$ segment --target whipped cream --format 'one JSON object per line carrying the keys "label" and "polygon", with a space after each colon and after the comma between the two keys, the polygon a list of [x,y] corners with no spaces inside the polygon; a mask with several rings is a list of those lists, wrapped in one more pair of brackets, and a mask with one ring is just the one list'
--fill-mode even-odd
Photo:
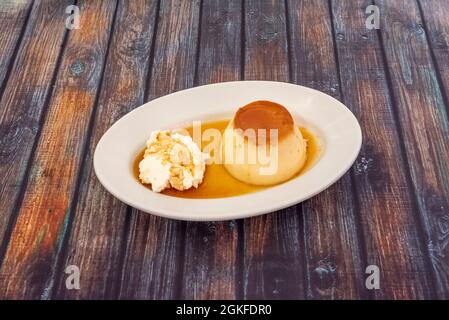
{"label": "whipped cream", "polygon": [[198,146],[194,143],[191,137],[166,130],[152,132],[150,137],[146,144],[147,147],[145,151],[144,158],[139,164],[139,178],[145,184],[151,184],[151,187],[154,192],[160,192],[168,188],[173,188],[182,191],[193,187],[197,188],[203,179],[206,167],[206,162],[211,158],[208,154],[202,153]]}

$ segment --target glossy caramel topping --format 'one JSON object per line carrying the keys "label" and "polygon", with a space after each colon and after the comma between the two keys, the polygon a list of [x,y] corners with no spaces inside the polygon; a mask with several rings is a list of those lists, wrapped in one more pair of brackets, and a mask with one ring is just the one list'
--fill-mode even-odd
{"label": "glossy caramel topping", "polygon": [[294,124],[293,118],[287,109],[282,105],[269,101],[261,100],[259,101],[255,101],[240,108],[235,115],[233,124],[235,129],[241,129],[244,131],[248,129],[254,129],[258,133],[257,129],[265,129],[269,141],[270,129],[278,129],[278,139],[280,140],[287,135],[293,132]]}
{"label": "glossy caramel topping", "polygon": [[[221,198],[242,195],[266,189],[273,186],[258,186],[247,184],[236,179],[229,174],[222,164],[213,163],[206,166],[206,170],[203,182],[196,188],[180,191],[173,189],[165,189],[162,193],[169,196],[184,198],[202,199]],[[303,168],[292,179],[297,177],[310,169],[314,165],[320,154],[320,147],[317,138],[309,131],[305,128],[300,128],[302,135],[307,141],[307,159]],[[202,132],[211,128],[218,129],[223,134],[228,124],[229,120],[223,120],[202,124],[201,128]],[[144,158],[145,147],[137,156],[134,161],[133,168],[135,178],[140,184],[139,175],[139,162]],[[190,135],[193,135],[193,127],[186,128]],[[151,190],[151,186],[145,183],[145,187]],[[203,142],[202,147],[203,148],[207,142]]]}

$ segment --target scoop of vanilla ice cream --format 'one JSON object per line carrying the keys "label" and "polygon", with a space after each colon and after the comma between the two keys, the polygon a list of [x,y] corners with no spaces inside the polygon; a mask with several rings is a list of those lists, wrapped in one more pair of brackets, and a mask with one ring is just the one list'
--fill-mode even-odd
{"label": "scoop of vanilla ice cream", "polygon": [[144,158],[139,164],[139,177],[143,183],[150,184],[153,192],[160,192],[167,188],[174,188],[181,191],[186,190],[194,186],[196,189],[203,179],[206,167],[206,163],[210,157],[207,153],[202,153],[198,146],[194,143],[191,137],[166,130],[152,132],[150,138],[147,142]]}

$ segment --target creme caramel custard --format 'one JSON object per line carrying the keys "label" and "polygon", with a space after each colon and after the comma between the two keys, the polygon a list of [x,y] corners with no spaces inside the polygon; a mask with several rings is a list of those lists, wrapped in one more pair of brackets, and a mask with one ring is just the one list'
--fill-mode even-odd
{"label": "creme caramel custard", "polygon": [[255,185],[273,185],[286,181],[298,173],[305,164],[307,157],[307,142],[303,137],[300,130],[294,124],[293,118],[287,109],[281,105],[268,101],[255,101],[239,109],[229,123],[224,137],[222,150],[223,154],[224,166],[233,177],[243,182]]}

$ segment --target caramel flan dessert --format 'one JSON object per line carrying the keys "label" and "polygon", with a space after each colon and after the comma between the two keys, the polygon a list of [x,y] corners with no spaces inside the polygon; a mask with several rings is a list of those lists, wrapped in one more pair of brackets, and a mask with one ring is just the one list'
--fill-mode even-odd
{"label": "caramel flan dessert", "polygon": [[292,115],[285,107],[277,103],[262,100],[256,101],[239,108],[227,126],[222,143],[222,158],[224,167],[233,177],[248,184],[264,186],[278,184],[286,181],[298,174],[306,162],[307,158],[307,142],[299,129],[295,124]]}
{"label": "caramel flan dessert", "polygon": [[260,191],[295,178],[310,169],[319,157],[321,147],[316,136],[305,127],[295,124],[292,115],[285,107],[275,102],[259,100],[240,107],[231,119],[206,122],[196,121],[192,127],[178,128],[182,130],[157,130],[152,132],[146,146],[135,158],[133,166],[135,178],[152,191],[175,197],[199,199],[231,197]]}

